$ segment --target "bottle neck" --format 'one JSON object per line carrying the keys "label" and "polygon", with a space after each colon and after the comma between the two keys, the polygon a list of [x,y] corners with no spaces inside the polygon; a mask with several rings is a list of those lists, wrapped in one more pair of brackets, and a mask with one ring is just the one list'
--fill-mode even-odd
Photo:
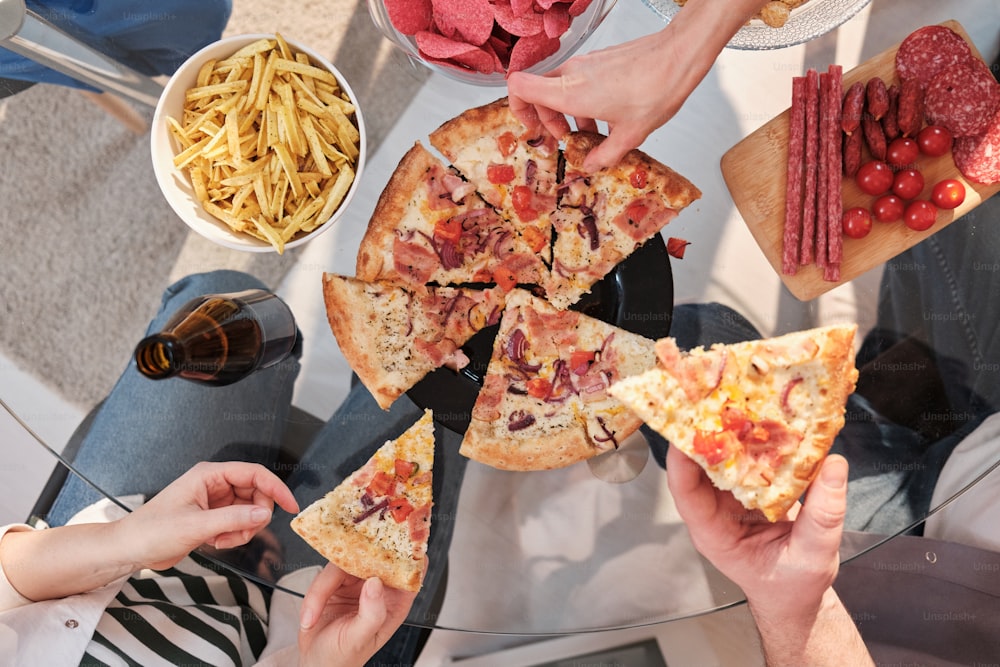
{"label": "bottle neck", "polygon": [[152,379],[164,379],[179,374],[184,356],[184,350],[176,336],[166,333],[160,333],[146,337],[138,344],[135,354],[135,359],[139,372]]}

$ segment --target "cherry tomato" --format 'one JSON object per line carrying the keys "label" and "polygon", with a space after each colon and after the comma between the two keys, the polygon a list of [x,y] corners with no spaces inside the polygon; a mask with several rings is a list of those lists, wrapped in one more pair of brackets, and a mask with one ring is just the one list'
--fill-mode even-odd
{"label": "cherry tomato", "polygon": [[920,150],[916,141],[907,137],[899,137],[890,143],[887,150],[887,160],[888,164],[897,169],[901,169],[909,167],[913,165],[919,156]]}
{"label": "cherry tomato", "polygon": [[916,200],[909,203],[906,208],[904,214],[904,221],[907,226],[915,231],[924,231],[930,228],[935,223],[937,210],[933,204],[926,200]]}
{"label": "cherry tomato", "polygon": [[872,217],[870,212],[866,209],[862,207],[855,207],[845,211],[842,218],[842,223],[843,233],[850,238],[860,239],[868,235],[872,227]]}
{"label": "cherry tomato", "polygon": [[871,161],[862,165],[859,169],[855,177],[856,182],[859,188],[868,195],[877,196],[887,193],[892,186],[894,176],[891,169],[885,162],[879,161]]}
{"label": "cherry tomato", "polygon": [[905,204],[903,200],[897,196],[891,195],[885,195],[876,199],[872,206],[872,212],[875,220],[886,223],[902,220],[905,208]]}
{"label": "cherry tomato", "polygon": [[910,200],[916,198],[922,191],[924,187],[924,179],[922,174],[918,171],[914,169],[905,169],[900,171],[895,175],[892,186],[892,192],[904,200]]}
{"label": "cherry tomato", "polygon": [[924,154],[933,157],[938,157],[944,155],[950,151],[952,146],[952,136],[949,130],[942,126],[934,125],[929,125],[921,130],[917,135],[916,140],[920,151]]}
{"label": "cherry tomato", "polygon": [[964,202],[966,193],[964,185],[960,181],[953,179],[946,179],[936,184],[933,188],[931,196],[931,200],[937,208],[948,210],[956,208]]}

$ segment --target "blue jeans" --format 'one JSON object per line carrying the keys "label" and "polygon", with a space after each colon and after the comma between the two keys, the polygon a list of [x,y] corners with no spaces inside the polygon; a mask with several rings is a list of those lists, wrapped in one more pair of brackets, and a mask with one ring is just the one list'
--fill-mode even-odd
{"label": "blue jeans", "polygon": [[[149,3],[132,0],[27,0],[28,8],[79,39],[118,61],[146,75],[170,75],[191,55],[204,46],[219,39],[230,17],[232,6],[231,0],[169,0]],[[93,89],[87,85],[6,49],[0,48],[0,78],[49,83],[79,88]]]}
{"label": "blue jeans", "polygon": [[[286,471],[277,465],[282,439],[289,424],[292,389],[300,367],[295,356],[226,387],[210,387],[179,379],[156,381],[141,376],[132,360],[100,408],[73,461],[75,467],[107,495],[154,494],[201,460],[247,460]],[[366,461],[378,446],[400,434],[423,414],[405,395],[387,411],[380,409],[364,386],[356,384],[330,420],[321,426],[285,480],[302,508],[319,498]],[[435,596],[443,583],[457,500],[466,461],[457,454],[460,436],[440,426],[435,426],[434,506],[428,556],[431,566],[409,617],[411,624],[432,624]],[[233,271],[217,271],[183,278],[165,291],[160,310],[149,325],[148,333],[160,330],[168,317],[188,300],[206,294],[267,287],[251,276]],[[291,517],[278,509],[269,528],[283,546],[283,559],[276,574],[326,562],[287,527]],[[102,495],[77,476],[69,476],[47,517],[51,525],[63,525],[75,512],[100,499]],[[377,657],[384,662],[397,663],[414,655],[419,628],[405,626]]]}

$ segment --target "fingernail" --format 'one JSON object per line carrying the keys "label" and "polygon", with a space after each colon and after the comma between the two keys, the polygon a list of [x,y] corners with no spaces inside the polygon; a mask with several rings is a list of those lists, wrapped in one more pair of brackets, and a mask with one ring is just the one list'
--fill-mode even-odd
{"label": "fingernail", "polygon": [[383,585],[380,579],[376,577],[373,577],[368,580],[368,584],[364,588],[365,595],[371,599],[376,599],[381,597]]}
{"label": "fingernail", "polygon": [[312,609],[304,609],[300,618],[300,627],[304,630],[309,630],[314,626],[316,619],[316,612]]}
{"label": "fingernail", "polygon": [[271,516],[271,511],[263,507],[256,507],[251,510],[250,517],[254,523],[260,523],[269,520]]}
{"label": "fingernail", "polygon": [[822,468],[821,476],[823,483],[830,488],[837,489],[842,488],[846,482],[846,476],[842,462],[831,460]]}

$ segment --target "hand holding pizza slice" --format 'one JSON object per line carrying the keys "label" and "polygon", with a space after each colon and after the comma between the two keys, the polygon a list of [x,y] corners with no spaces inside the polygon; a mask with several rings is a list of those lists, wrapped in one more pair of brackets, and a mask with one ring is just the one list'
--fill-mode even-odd
{"label": "hand holding pizza slice", "polygon": [[781,518],[800,497],[814,478],[843,424],[846,401],[857,381],[853,343],[856,325],[836,325],[759,340],[681,352],[670,337],[656,342],[658,368],[617,382],[609,391],[672,445],[700,464],[716,488],[730,491],[748,509],[758,509],[772,522]]}

